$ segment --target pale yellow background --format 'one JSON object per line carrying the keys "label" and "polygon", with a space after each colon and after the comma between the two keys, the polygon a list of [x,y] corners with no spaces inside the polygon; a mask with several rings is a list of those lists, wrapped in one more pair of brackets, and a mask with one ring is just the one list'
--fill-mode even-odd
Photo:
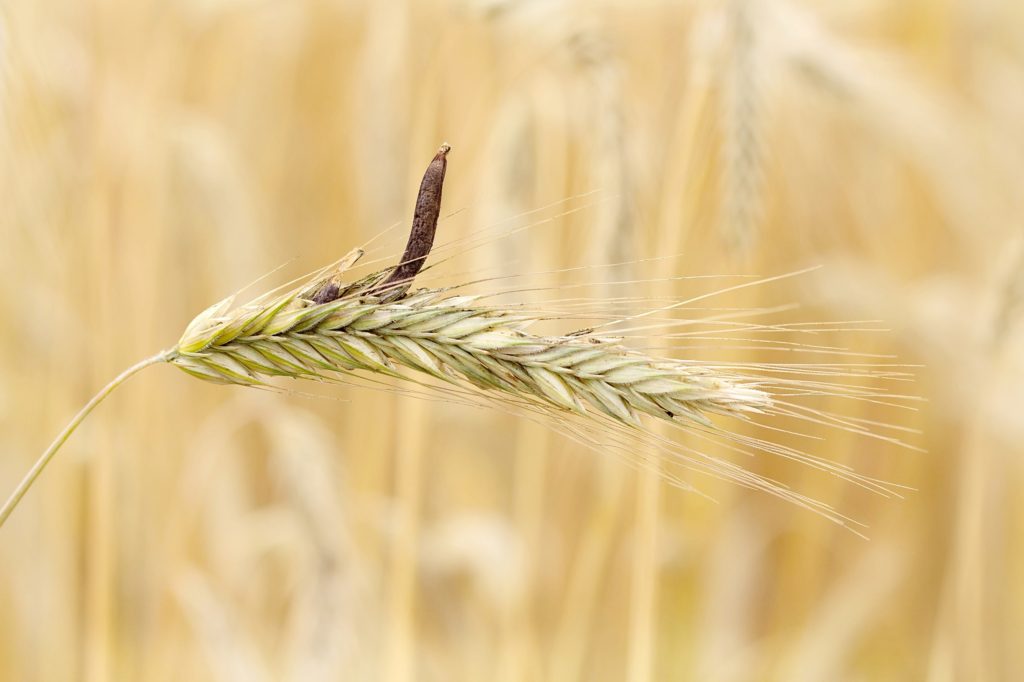
{"label": "pale yellow background", "polygon": [[[834,431],[814,452],[917,490],[889,500],[766,456],[745,462],[867,524],[867,542],[807,511],[714,480],[693,480],[719,504],[687,494],[512,415],[362,389],[282,383],[317,399],[203,384],[170,367],[151,368],[120,389],[76,434],[0,533],[0,681],[615,680],[1012,680],[1024,667],[1022,467],[1024,349],[1024,5],[1016,0],[641,2],[242,0],[8,0],[0,8],[0,492],[5,496],[75,409],[124,366],[172,344],[195,313],[284,263],[271,284],[318,267],[391,225],[380,255],[400,250],[421,172],[441,141],[452,144],[440,240],[459,239],[544,206],[548,223],[481,247],[442,267],[450,281],[578,266],[542,285],[716,273],[778,274],[817,264],[825,268],[759,292],[747,305],[801,305],[782,316],[789,321],[878,320],[884,334],[830,334],[822,341],[920,366],[917,381],[893,389],[923,397],[917,412],[864,407],[857,415],[922,430],[908,439],[926,454]],[[715,287],[700,281],[640,288],[634,295],[679,296]],[[610,270],[599,265],[668,254],[683,256]],[[780,361],[755,351],[732,351],[747,361]]]}

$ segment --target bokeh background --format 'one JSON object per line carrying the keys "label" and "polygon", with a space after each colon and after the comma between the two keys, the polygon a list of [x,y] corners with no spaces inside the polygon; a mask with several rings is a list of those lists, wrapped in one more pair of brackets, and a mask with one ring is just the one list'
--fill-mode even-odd
{"label": "bokeh background", "polygon": [[[0,679],[13,681],[516,680],[1010,680],[1024,668],[1024,572],[1021,452],[1024,433],[1024,4],[1014,0],[505,1],[501,0],[9,0],[0,5],[0,378],[0,485],[5,496],[54,434],[91,394],[126,365],[172,344],[197,311],[280,266],[277,281],[321,266],[386,228],[385,253],[400,250],[420,173],[442,140],[452,144],[440,239],[464,238],[495,226],[509,233],[442,266],[455,279],[581,267],[543,280],[544,287],[596,281],[588,296],[619,296],[601,282],[722,273],[778,274],[817,264],[820,270],[759,290],[750,305],[801,305],[782,314],[791,321],[880,320],[881,334],[826,333],[823,341],[918,366],[915,383],[895,388],[924,398],[915,412],[863,405],[854,416],[904,425],[920,452],[834,431],[815,452],[917,490],[891,500],[771,458],[749,463],[867,524],[868,542],[806,510],[714,480],[693,480],[717,505],[512,415],[367,389],[316,387],[317,398],[202,384],[168,367],[151,368],[114,394],[71,441],[0,534]],[[661,281],[641,294],[681,296],[715,283]],[[734,360],[779,361],[753,344],[727,351]]]}

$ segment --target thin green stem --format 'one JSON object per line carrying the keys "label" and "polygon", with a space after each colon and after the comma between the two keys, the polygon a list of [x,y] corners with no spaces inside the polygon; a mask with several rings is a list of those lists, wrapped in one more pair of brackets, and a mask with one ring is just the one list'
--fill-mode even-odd
{"label": "thin green stem", "polygon": [[167,351],[163,351],[126,369],[94,396],[77,414],[38,459],[34,465],[0,509],[0,528],[4,525],[7,519],[56,453],[91,411],[115,389],[130,377],[148,366],[169,360],[172,355]]}

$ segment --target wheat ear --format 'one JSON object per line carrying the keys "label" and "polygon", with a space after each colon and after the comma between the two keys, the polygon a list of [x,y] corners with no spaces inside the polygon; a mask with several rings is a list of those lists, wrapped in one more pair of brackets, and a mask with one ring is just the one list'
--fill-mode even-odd
{"label": "wheat ear", "polygon": [[587,331],[565,336],[541,336],[528,333],[527,327],[538,319],[494,306],[479,305],[477,296],[450,296],[445,290],[424,289],[389,304],[366,292],[375,286],[376,275],[356,283],[337,300],[320,305],[305,297],[303,288],[269,301],[232,310],[212,309],[194,320],[168,360],[193,376],[211,381],[247,385],[263,384],[262,375],[328,379],[332,374],[364,370],[398,377],[404,368],[456,383],[467,382],[478,388],[581,414],[594,410],[626,424],[638,425],[640,413],[667,420],[690,419],[708,425],[707,413],[738,415],[763,412],[771,403],[769,395],[751,382],[737,381],[682,361],[654,358]]}

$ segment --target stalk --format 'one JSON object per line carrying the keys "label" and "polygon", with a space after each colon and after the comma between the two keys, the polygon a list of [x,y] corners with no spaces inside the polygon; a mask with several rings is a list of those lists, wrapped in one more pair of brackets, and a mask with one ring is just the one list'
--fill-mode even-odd
{"label": "stalk", "polygon": [[96,394],[75,416],[38,459],[0,509],[0,526],[1,528],[50,461],[86,417],[111,393],[129,378],[143,369],[155,364],[168,361],[173,354],[168,351],[163,351],[126,369]]}

